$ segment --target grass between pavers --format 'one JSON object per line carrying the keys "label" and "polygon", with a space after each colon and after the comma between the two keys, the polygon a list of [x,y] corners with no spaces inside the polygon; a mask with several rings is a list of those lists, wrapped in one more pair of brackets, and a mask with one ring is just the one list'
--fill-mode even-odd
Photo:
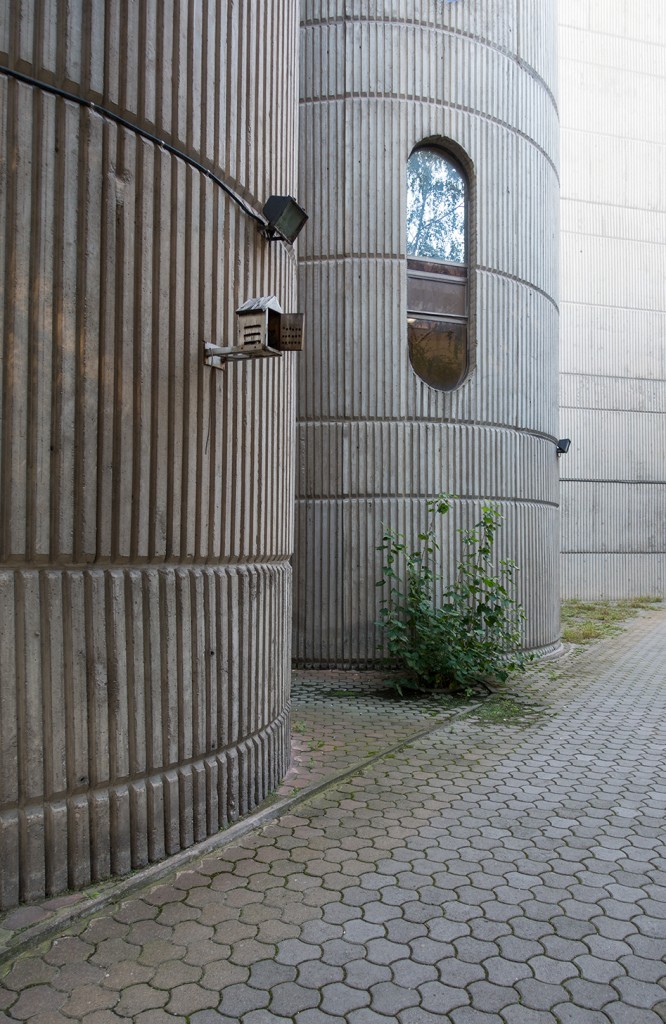
{"label": "grass between pavers", "polygon": [[[464,716],[487,726],[509,725],[530,726],[541,715],[548,712],[548,707],[543,702],[543,692],[539,693],[540,684],[560,682],[568,665],[542,663],[536,661],[525,673],[512,676],[505,685],[471,708]],[[657,608],[664,604],[660,597],[645,596],[615,601],[597,601],[591,602],[576,600],[563,602],[561,610],[562,628],[562,640],[574,646],[583,646],[612,636],[621,632],[628,619],[635,617],[640,611]]]}
{"label": "grass between pavers", "polygon": [[[516,674],[502,687],[463,716],[489,726],[514,725],[525,727],[534,724],[541,715],[553,713],[550,698],[557,693],[557,686],[571,670],[571,662],[566,659],[553,661],[533,662],[524,674]],[[574,600],[563,602],[561,610],[562,640],[571,646],[570,650],[582,652],[586,645],[605,639],[622,632],[630,620],[641,612],[663,607],[664,600],[650,595],[615,601],[589,601]]]}
{"label": "grass between pavers", "polygon": [[[490,694],[472,697],[441,690],[401,688],[399,672],[372,673],[381,678],[384,685],[374,691],[374,697],[380,703],[409,707],[418,705],[422,716],[437,717],[444,712],[455,712],[489,727],[506,725],[529,726],[545,713],[549,713],[547,694],[562,678],[567,666],[537,659],[522,673],[513,674],[503,685],[495,686]],[[567,601],[562,604],[562,640],[576,648],[621,633],[624,623],[641,611],[659,607],[664,602],[658,597],[645,596],[617,601]],[[322,691],[325,697],[353,704],[366,695],[362,687],[347,688],[343,686]],[[305,722],[297,720],[291,724],[295,733],[305,732]],[[312,739],[307,745],[310,751],[318,749]],[[362,673],[357,673],[355,679],[362,678]],[[372,750],[365,753],[374,754],[379,751]]]}
{"label": "grass between pavers", "polygon": [[662,603],[660,598],[645,596],[616,601],[591,601],[571,600],[563,602],[561,607],[562,639],[565,643],[578,644],[586,644],[615,634],[621,631],[623,621],[637,615],[640,610],[653,608]]}
{"label": "grass between pavers", "polygon": [[531,725],[545,710],[542,705],[530,703],[529,699],[524,699],[515,695],[498,692],[493,694],[482,701],[466,713],[465,718],[472,718],[478,723],[490,726],[499,725],[513,725],[524,726]]}

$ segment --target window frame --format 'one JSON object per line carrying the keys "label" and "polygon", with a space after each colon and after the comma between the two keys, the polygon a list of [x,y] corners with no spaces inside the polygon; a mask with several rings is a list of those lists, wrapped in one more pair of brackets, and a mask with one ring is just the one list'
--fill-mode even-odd
{"label": "window frame", "polygon": [[[464,187],[464,261],[454,261],[431,257],[423,258],[408,254],[407,234],[408,214],[405,218],[405,225],[407,333],[410,363],[417,376],[429,387],[444,393],[454,393],[468,381],[475,367],[475,345],[473,339],[475,282],[473,217],[474,213],[474,186],[473,169],[466,155],[461,159],[459,152],[452,152],[453,144],[441,139],[425,139],[412,148],[405,168],[417,152],[426,150],[435,154],[460,174]],[[457,378],[449,383],[426,378],[418,367],[415,350],[418,343],[415,339],[415,325],[419,323],[430,326],[441,325],[443,335],[447,335],[446,327],[455,328],[458,335],[464,332],[465,360]],[[414,292],[410,297],[410,282],[431,283],[435,291],[438,285],[444,286],[440,300],[432,302],[433,310],[414,300]],[[443,309],[446,302],[446,291],[451,296],[459,287],[461,292],[456,308]],[[447,361],[443,357],[442,366]]]}

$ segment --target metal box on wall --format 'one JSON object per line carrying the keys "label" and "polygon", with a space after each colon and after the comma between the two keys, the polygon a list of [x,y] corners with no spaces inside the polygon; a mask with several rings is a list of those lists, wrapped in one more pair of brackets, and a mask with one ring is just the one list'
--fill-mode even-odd
{"label": "metal box on wall", "polygon": [[279,302],[275,296],[264,296],[246,301],[237,310],[236,341],[236,352],[245,354],[264,355],[276,355],[285,351],[301,351],[303,347],[303,314],[297,313],[287,314],[283,312]]}
{"label": "metal box on wall", "polygon": [[278,355],[279,349],[274,342],[279,336],[282,308],[275,296],[265,296],[248,300],[237,309],[236,330],[236,351],[245,354],[257,354]]}
{"label": "metal box on wall", "polygon": [[273,342],[278,347],[281,352],[290,351],[302,351],[303,347],[304,313],[283,313],[280,319],[279,328],[279,336]]}

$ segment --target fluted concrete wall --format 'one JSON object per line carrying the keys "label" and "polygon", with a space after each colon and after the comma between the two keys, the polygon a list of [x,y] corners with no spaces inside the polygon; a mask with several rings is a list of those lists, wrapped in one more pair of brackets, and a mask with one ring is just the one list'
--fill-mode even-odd
{"label": "fluted concrete wall", "polygon": [[611,598],[666,594],[666,229],[666,9],[661,0],[639,0],[629,5],[619,0],[560,0],[560,32],[562,151],[562,335],[561,432],[572,438],[572,450],[562,461],[562,497],[563,595],[568,597]]}
{"label": "fluted concrete wall", "polygon": [[[286,308],[295,308],[296,263],[281,245],[268,246],[252,221],[195,163],[213,171],[258,210],[268,194],[295,191],[298,4],[257,0],[231,5],[211,0],[15,3],[0,5],[0,64],[98,105],[96,110],[0,72],[0,321],[2,325],[0,498],[0,907],[74,887],[157,860],[214,832],[264,797],[285,769],[288,753],[295,362],[293,355],[214,370],[202,364],[202,341],[230,344],[236,306],[253,295],[275,293]],[[137,127],[166,140],[177,156],[137,133]]]}
{"label": "fluted concrete wall", "polygon": [[[459,551],[454,527],[473,519],[483,499],[496,499],[506,517],[500,547],[522,566],[520,594],[527,611],[526,646],[544,649],[558,640],[558,491],[554,440],[557,422],[558,249],[558,118],[554,94],[556,23],[555,0],[468,0],[453,4],[432,0],[374,0],[370,3],[308,0],[302,5],[301,56],[301,193],[312,222],[301,251],[300,297],[309,325],[310,345],[300,367],[297,504],[295,655],[300,664],[362,664],[376,660],[380,562],[376,549],[385,522],[413,536],[423,524],[425,498],[444,490],[463,496],[461,509],[448,525],[443,541],[449,567]],[[427,388],[410,367],[406,336],[406,161],[417,143],[434,137],[458,144],[472,163],[471,296],[476,369],[460,390],[447,395]]]}

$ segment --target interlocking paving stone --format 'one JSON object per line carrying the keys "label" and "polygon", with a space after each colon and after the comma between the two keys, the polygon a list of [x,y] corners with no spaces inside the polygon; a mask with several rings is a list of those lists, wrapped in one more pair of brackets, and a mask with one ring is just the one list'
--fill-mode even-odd
{"label": "interlocking paving stone", "polygon": [[223,1015],[227,1015],[235,1020],[252,1010],[266,1007],[270,1001],[270,993],[264,990],[259,991],[241,984],[227,986],[222,992],[218,1007],[219,1012]]}
{"label": "interlocking paving stone", "polygon": [[29,1020],[41,1013],[58,1011],[67,1000],[67,995],[45,985],[38,985],[23,989],[17,1001],[13,1003],[8,1014],[9,1019],[24,1020]]}
{"label": "interlocking paving stone", "polygon": [[[343,1024],[347,1018],[326,1013],[319,1009],[312,1009],[300,1012],[296,1017],[297,1024]],[[270,1021],[266,1019],[265,1024],[273,1024],[276,1020],[279,1024],[280,1019],[271,1016]],[[284,1018],[284,1024],[291,1024],[292,1018],[288,1020]],[[242,1024],[248,1024],[250,1018],[246,1018]]]}
{"label": "interlocking paving stone", "polygon": [[30,986],[52,982],[58,975],[57,969],[44,961],[31,957],[22,957],[13,966],[3,980],[4,988],[17,992]]}
{"label": "interlocking paving stone", "polygon": [[47,963],[58,967],[68,963],[78,963],[87,960],[95,951],[95,946],[82,940],[76,935],[65,935],[55,939],[49,949],[44,955],[44,959]]}
{"label": "interlocking paving stone", "polygon": [[202,974],[201,969],[194,966],[185,964],[181,961],[167,961],[159,966],[152,975],[151,985],[158,989],[169,990],[180,985],[201,980]]}
{"label": "interlocking paving stone", "polygon": [[501,1011],[501,1020],[508,1024],[557,1024],[557,1020],[553,1014],[547,1011],[536,1011],[530,1008],[514,1004]]}
{"label": "interlocking paving stone", "polygon": [[490,1012],[497,1012],[507,1006],[515,1003],[516,991],[513,987],[504,987],[485,981],[479,981],[470,985],[468,991],[472,1004],[479,1009]]}
{"label": "interlocking paving stone", "polygon": [[370,996],[368,992],[351,988],[347,985],[340,983],[334,983],[323,987],[321,991],[321,1010],[344,1018],[351,1011],[368,1005],[370,1001]]}
{"label": "interlocking paving stone", "polygon": [[[318,961],[313,960],[300,964],[295,973],[295,978],[302,987],[319,990],[326,985],[343,981],[346,977],[344,968],[334,965],[325,964]],[[368,987],[368,978],[366,977],[363,984],[357,987]],[[347,976],[347,984],[351,984]]]}
{"label": "interlocking paving stone", "polygon": [[[570,1003],[564,1003],[553,1007],[553,1012],[558,1024],[608,1024],[609,1018],[605,1012],[593,1010]],[[648,1024],[647,1020],[642,1024]],[[625,1020],[621,1016],[620,1020]]]}
{"label": "interlocking paving stone", "polygon": [[270,1008],[273,1013],[288,1015],[292,1015],[300,1011],[316,1007],[320,1000],[319,992],[304,987],[294,982],[280,983],[270,990]]}
{"label": "interlocking paving stone", "polygon": [[[181,1017],[175,1017],[161,1009],[153,1009],[142,1012],[133,1018],[133,1024],[174,1024],[174,1021],[178,1021],[178,1024],[185,1024],[185,1018]],[[114,1024],[110,1019],[100,1021],[99,1024]],[[98,1022],[93,1023],[98,1024]]]}
{"label": "interlocking paving stone", "polygon": [[371,1002],[371,1008],[376,1011],[394,1017],[402,1010],[419,1004],[419,995],[413,990],[407,989],[392,982],[380,982],[370,988]]}
{"label": "interlocking paving stone", "polygon": [[[341,673],[301,677],[294,696],[298,756],[283,791],[356,762],[410,736],[411,742],[300,804],[282,817],[214,852],[209,850],[169,877],[65,927],[51,940],[6,967],[0,981],[0,1011],[7,1022],[108,1024],[129,1019],[142,1024],[299,1024],[655,1024],[666,1019],[666,854],[662,823],[666,810],[666,770],[662,726],[666,704],[666,612],[660,609],[635,619],[624,634],[535,670],[530,679],[513,684],[547,706],[548,713],[525,724],[484,725],[473,717],[458,718],[414,740],[414,734],[446,721],[441,705],[387,701],[372,678]],[[57,906],[16,918],[38,923]],[[70,905],[85,909],[85,895]]]}
{"label": "interlocking paving stone", "polygon": [[147,984],[130,985],[123,990],[120,999],[114,1006],[114,1011],[122,1016],[133,1017],[146,1010],[162,1007],[169,998],[168,993],[155,988]]}

